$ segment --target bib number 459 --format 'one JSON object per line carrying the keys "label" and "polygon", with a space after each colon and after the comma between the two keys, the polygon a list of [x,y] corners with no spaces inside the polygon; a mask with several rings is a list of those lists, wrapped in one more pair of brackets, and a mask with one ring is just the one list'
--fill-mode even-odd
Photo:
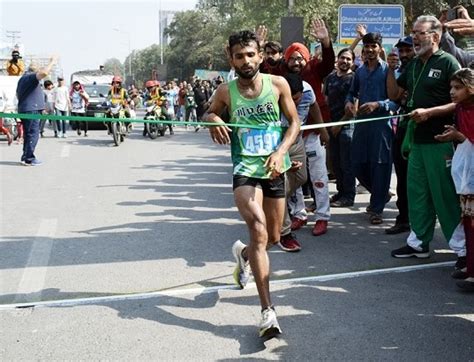
{"label": "bib number 459", "polygon": [[251,130],[244,133],[242,139],[243,146],[243,151],[246,155],[263,156],[268,155],[275,151],[280,142],[280,132],[276,131],[256,130]]}

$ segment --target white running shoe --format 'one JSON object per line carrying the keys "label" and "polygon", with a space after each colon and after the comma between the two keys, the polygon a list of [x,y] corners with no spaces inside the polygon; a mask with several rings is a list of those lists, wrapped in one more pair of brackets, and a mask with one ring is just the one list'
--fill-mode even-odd
{"label": "white running shoe", "polygon": [[259,333],[260,337],[267,337],[271,338],[277,335],[282,333],[282,331],[277,320],[276,313],[272,307],[268,307],[262,311],[262,319],[260,323],[259,329]]}
{"label": "white running shoe", "polygon": [[245,287],[250,277],[250,265],[248,260],[246,261],[242,255],[242,252],[246,246],[246,245],[239,240],[237,240],[232,247],[232,253],[237,263],[237,264],[233,273],[233,276],[236,283],[242,289]]}

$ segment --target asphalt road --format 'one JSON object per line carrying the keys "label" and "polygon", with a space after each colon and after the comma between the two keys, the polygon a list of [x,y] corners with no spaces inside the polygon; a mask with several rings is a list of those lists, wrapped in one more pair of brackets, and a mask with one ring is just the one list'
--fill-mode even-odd
{"label": "asphalt road", "polygon": [[[140,124],[121,146],[116,147],[104,131],[91,131],[86,139],[70,131],[67,139],[54,139],[49,128],[37,147],[37,156],[45,163],[37,168],[19,165],[22,145],[7,146],[5,139],[0,137],[1,211],[0,238],[0,359],[102,359],[119,360],[142,359],[179,360],[279,359],[294,360],[474,360],[474,350],[472,345],[474,314],[473,295],[460,293],[449,275],[455,259],[438,229],[431,247],[433,254],[429,260],[398,260],[390,257],[390,250],[403,245],[406,235],[386,236],[383,231],[397,216],[393,198],[385,213],[386,223],[380,226],[371,226],[364,212],[369,195],[358,195],[354,207],[334,210],[328,234],[317,238],[311,235],[312,223],[296,233],[304,248],[300,253],[290,254],[275,249],[270,251],[272,267],[272,295],[284,334],[280,338],[263,341],[258,338],[256,329],[260,312],[255,287],[239,290],[232,286],[233,259],[229,249],[236,239],[247,240],[247,231],[233,203],[229,149],[211,143],[207,131],[178,128],[175,135],[152,140],[142,137]],[[422,263],[425,269],[409,269]],[[25,302],[31,307],[15,308]]]}

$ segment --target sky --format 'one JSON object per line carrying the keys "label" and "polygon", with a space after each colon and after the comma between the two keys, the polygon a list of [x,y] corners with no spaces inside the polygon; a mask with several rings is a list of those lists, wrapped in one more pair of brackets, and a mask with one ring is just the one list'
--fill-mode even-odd
{"label": "sky", "polygon": [[75,71],[87,69],[96,69],[108,58],[118,58],[122,63],[131,50],[145,48],[153,44],[159,43],[159,9],[166,10],[180,10],[193,9],[198,0],[81,0],[51,0],[47,1],[33,0],[0,0],[0,42],[12,42],[6,36],[6,31],[20,31],[18,42],[24,45],[24,56],[33,55],[48,57],[56,53],[60,58],[60,63],[66,79]]}

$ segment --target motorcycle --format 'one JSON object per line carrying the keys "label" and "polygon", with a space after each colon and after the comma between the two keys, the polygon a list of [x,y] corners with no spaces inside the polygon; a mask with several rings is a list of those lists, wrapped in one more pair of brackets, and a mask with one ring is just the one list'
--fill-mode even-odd
{"label": "motorcycle", "polygon": [[[166,124],[152,122],[154,123],[145,122],[145,128],[146,132],[151,139],[156,139],[159,135],[164,137],[167,126]],[[146,112],[144,119],[149,120],[155,121],[161,119],[166,119],[166,117],[162,114],[161,107],[156,104],[154,104],[147,107]]]}
{"label": "motorcycle", "polygon": [[[14,141],[18,138],[18,128],[17,124],[22,121],[15,118],[6,117],[2,119],[3,127],[8,131]],[[3,97],[0,97],[0,110],[5,113],[15,113],[15,110],[8,107],[7,103]]]}
{"label": "motorcycle", "polygon": [[120,120],[126,118],[125,114],[125,110],[123,108],[121,104],[111,104],[109,108],[109,112],[107,112],[107,118],[114,118],[118,121],[111,121],[107,128],[108,128],[113,137],[114,143],[118,147],[122,141],[123,142],[128,133],[129,127],[125,122]]}

